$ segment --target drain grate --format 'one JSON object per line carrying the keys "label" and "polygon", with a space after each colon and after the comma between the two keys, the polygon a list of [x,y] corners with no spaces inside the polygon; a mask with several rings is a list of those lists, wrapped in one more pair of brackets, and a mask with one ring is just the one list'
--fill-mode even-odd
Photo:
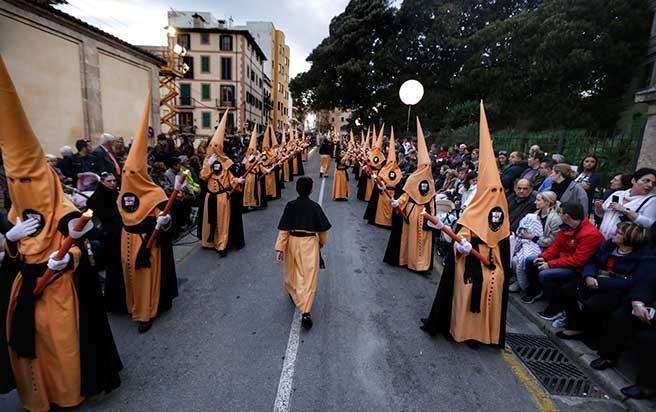
{"label": "drain grate", "polygon": [[507,334],[507,342],[513,351],[542,384],[550,394],[554,395],[599,398],[605,398],[604,393],[592,383],[585,373],[545,336],[541,336],[518,334]]}

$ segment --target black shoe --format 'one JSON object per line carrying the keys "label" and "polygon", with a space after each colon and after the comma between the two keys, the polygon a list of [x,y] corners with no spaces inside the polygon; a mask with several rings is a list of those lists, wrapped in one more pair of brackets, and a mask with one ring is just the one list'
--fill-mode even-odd
{"label": "black shoe", "polygon": [[592,361],[591,360],[590,367],[591,367],[596,370],[604,370],[608,368],[613,367],[617,364],[614,360],[608,359],[601,357],[600,357],[596,359]]}
{"label": "black shoe", "polygon": [[302,316],[301,326],[306,330],[310,330],[312,328],[313,324],[313,322],[311,318],[310,313],[304,313]]}
{"label": "black shoe", "polygon": [[151,321],[142,322],[138,322],[138,333],[141,334],[145,333],[146,332],[152,327],[153,321],[154,320],[149,320]]}
{"label": "black shoe", "polygon": [[543,292],[542,291],[534,292],[529,292],[527,291],[522,294],[521,298],[522,302],[523,302],[527,304],[532,304],[543,296]]}
{"label": "black shoe", "polygon": [[478,341],[472,340],[470,340],[465,341],[465,342],[468,347],[475,350],[478,350],[480,346],[480,344]]}
{"label": "black shoe", "polygon": [[295,303],[291,295],[291,294],[288,293],[289,298],[292,304],[295,305]]}
{"label": "black shoe", "polygon": [[227,255],[227,250],[221,250],[223,251],[218,251],[219,256],[223,258],[224,257]]}
{"label": "black shoe", "polygon": [[582,340],[585,336],[585,332],[581,332],[573,334],[566,334],[564,330],[563,330],[556,332],[556,336],[561,339],[566,340]]}
{"label": "black shoe", "polygon": [[639,385],[633,385],[623,388],[621,388],[621,392],[626,396],[630,398],[637,399],[648,399],[656,396],[656,388],[649,388]]}
{"label": "black shoe", "polygon": [[437,332],[435,331],[430,328],[427,322],[424,322],[419,328],[423,331],[429,335],[433,337],[437,335]]}
{"label": "black shoe", "polygon": [[559,317],[561,315],[562,311],[549,305],[544,311],[538,312],[538,315],[543,319],[547,320],[552,321]]}

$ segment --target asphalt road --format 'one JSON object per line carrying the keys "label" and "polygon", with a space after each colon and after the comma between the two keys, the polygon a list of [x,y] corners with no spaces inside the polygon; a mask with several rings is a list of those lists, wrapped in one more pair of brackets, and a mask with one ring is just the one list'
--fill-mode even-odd
{"label": "asphalt road", "polygon": [[[354,189],[349,202],[333,202],[330,197],[332,185],[332,172],[326,183],[323,206],[333,226],[323,255],[328,269],[322,271],[313,312],[314,327],[310,332],[301,331],[288,407],[292,411],[522,411],[544,410],[524,381],[515,374],[500,350],[486,347],[475,350],[437,338],[431,338],[418,329],[419,319],[428,313],[437,285],[438,273],[427,279],[402,269],[389,267],[381,261],[389,232],[366,224],[362,217],[366,204],[356,200]],[[271,202],[266,210],[244,214],[246,247],[223,258],[213,251],[197,249],[178,264],[180,295],[171,311],[158,319],[146,335],[138,335],[134,324],[126,316],[111,316],[111,324],[125,367],[122,386],[111,394],[90,400],[78,409],[93,411],[273,411],[295,310],[282,288],[282,266],[275,263],[273,247],[277,233],[275,228],[286,201],[296,198],[292,184],[287,184],[282,200]],[[306,164],[306,171],[315,181],[314,200],[318,198],[321,181],[318,177],[318,156],[314,154]],[[14,392],[0,397],[0,411],[21,410]]]}

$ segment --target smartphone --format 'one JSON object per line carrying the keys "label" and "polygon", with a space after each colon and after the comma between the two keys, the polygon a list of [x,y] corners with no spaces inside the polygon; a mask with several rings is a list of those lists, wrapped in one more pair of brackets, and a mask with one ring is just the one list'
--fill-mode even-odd
{"label": "smartphone", "polygon": [[649,313],[649,318],[652,320],[656,320],[656,309],[652,307],[646,307]]}
{"label": "smartphone", "polygon": [[620,200],[618,195],[615,195],[611,196],[611,201],[615,203],[619,203],[619,199]]}

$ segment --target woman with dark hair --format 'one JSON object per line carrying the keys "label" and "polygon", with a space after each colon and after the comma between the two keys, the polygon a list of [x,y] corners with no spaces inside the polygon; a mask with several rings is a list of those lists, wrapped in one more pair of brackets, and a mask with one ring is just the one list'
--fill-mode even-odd
{"label": "woman with dark hair", "polygon": [[563,287],[560,294],[566,314],[566,328],[556,334],[563,339],[578,339],[585,335],[595,337],[600,335],[603,320],[621,305],[628,292],[642,275],[656,272],[656,260],[650,247],[650,230],[632,222],[620,222],[614,236],[600,247],[591,261],[584,266],[581,279],[576,279]]}
{"label": "woman with dark hair", "polygon": [[599,174],[595,172],[599,162],[597,157],[594,155],[587,155],[582,160],[579,166],[579,174],[575,180],[587,193],[589,201],[588,210],[592,210],[592,201],[596,189],[600,180]]}
{"label": "woman with dark hair", "polygon": [[87,205],[94,213],[94,219],[100,220],[101,255],[105,270],[105,287],[104,292],[107,310],[111,312],[127,313],[125,290],[121,260],[121,232],[123,226],[117,203],[118,193],[115,175],[103,171],[101,175],[101,181],[96,190],[87,201]]}
{"label": "woman with dark hair", "polygon": [[596,205],[595,213],[600,216],[604,216],[600,225],[600,230],[606,239],[610,239],[614,234],[615,228],[620,221],[631,221],[646,227],[652,226],[656,220],[656,195],[652,194],[656,180],[656,170],[651,168],[642,168],[633,173],[631,189],[625,190],[620,190],[615,192],[599,206]]}

